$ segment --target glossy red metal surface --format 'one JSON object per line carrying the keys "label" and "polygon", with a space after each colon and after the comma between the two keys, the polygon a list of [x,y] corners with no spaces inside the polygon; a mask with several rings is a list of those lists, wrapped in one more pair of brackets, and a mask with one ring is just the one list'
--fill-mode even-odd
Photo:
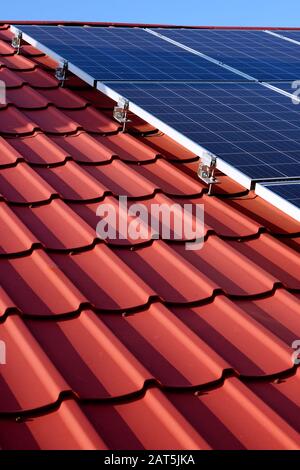
{"label": "glossy red metal surface", "polygon": [[[8,449],[300,449],[299,406],[299,372],[292,360],[292,343],[300,337],[300,224],[222,174],[211,197],[197,177],[197,157],[134,116],[127,133],[121,133],[119,125],[112,117],[113,102],[72,75],[61,88],[54,76],[56,62],[27,44],[18,56],[11,47],[11,35],[8,24],[0,27],[0,79],[6,82],[8,103],[0,109],[0,338],[6,344],[6,364],[0,364],[0,448]],[[120,195],[127,195],[129,208],[138,201],[148,209],[155,203],[171,208],[173,204],[204,204],[204,242],[201,251],[185,250],[186,239],[152,240],[150,235],[144,239],[99,239],[96,230],[98,205],[111,204],[121,218],[125,215],[117,203]]]}

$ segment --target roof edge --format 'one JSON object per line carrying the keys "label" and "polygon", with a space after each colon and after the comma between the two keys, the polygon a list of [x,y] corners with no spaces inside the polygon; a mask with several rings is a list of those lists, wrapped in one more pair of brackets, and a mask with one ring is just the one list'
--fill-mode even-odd
{"label": "roof edge", "polygon": [[203,26],[183,25],[161,24],[137,23],[107,22],[72,21],[58,20],[49,21],[42,20],[3,20],[0,22],[3,26],[5,24],[9,25],[13,24],[22,25],[20,24],[29,25],[52,25],[85,26],[98,26],[107,27],[111,26],[118,27],[135,27],[168,28],[172,28],[177,29],[181,28],[190,29],[207,29],[230,30],[300,30],[300,27],[275,27],[265,26],[267,27],[259,26],[209,26],[201,25]]}

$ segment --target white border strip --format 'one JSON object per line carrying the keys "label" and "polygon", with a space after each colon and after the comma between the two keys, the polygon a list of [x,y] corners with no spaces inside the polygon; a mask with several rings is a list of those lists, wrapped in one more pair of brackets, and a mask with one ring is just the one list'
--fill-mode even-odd
{"label": "white border strip", "polygon": [[274,91],[293,100],[293,103],[297,102],[300,103],[300,97],[298,97],[298,96],[288,92],[273,85],[269,83],[265,82],[260,82],[261,85]]}
{"label": "white border strip", "polygon": [[[260,184],[256,184],[255,191],[256,194],[291,217],[299,222],[300,222],[300,209],[290,202],[284,199],[278,195],[268,188],[268,185]],[[270,186],[273,183],[269,183]]]}
{"label": "white border strip", "polygon": [[284,36],[284,31],[283,34],[276,33],[273,31],[268,30],[264,30],[263,32],[273,36],[284,40],[290,42],[294,44],[300,45],[300,41],[295,40],[286,36]]}

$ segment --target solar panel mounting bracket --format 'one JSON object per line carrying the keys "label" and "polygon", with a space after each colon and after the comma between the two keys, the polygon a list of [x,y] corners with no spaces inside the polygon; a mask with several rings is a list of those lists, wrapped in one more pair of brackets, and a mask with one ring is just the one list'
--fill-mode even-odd
{"label": "solar panel mounting bracket", "polygon": [[17,50],[17,54],[21,53],[20,52],[22,38],[22,34],[19,30],[13,38],[11,43],[12,47],[16,49]]}
{"label": "solar panel mounting bracket", "polygon": [[217,161],[217,157],[216,156],[211,154],[208,154],[200,158],[198,170],[198,177],[204,182],[209,185],[209,188],[208,195],[211,195],[212,190],[212,186],[217,183],[218,183],[218,181],[215,177],[215,173]]}
{"label": "solar panel mounting bracket", "polygon": [[64,60],[63,60],[56,69],[55,72],[55,78],[61,82],[61,87],[63,87],[65,82],[67,79],[68,61]]}
{"label": "solar panel mounting bracket", "polygon": [[132,121],[126,116],[128,116],[129,106],[129,100],[126,99],[122,97],[120,97],[118,101],[116,106],[114,107],[113,114],[114,119],[120,123],[123,124],[122,132],[124,132],[126,128],[126,124]]}

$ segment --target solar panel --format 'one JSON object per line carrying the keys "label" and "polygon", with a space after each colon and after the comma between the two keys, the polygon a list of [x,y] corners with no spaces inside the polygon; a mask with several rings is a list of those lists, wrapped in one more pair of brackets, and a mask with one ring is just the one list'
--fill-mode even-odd
{"label": "solar panel", "polygon": [[[246,31],[163,29],[147,30],[140,28],[41,26],[23,25],[11,28],[17,33],[22,30],[23,39],[58,60],[67,60],[69,70],[117,101],[122,97],[126,99],[130,110],[176,140],[213,166],[217,156],[217,168],[250,189],[254,182],[264,198],[271,201],[273,196],[277,206],[296,218],[298,199],[292,191],[299,190],[300,184],[293,182],[294,190],[285,188],[275,182],[300,179],[300,108],[290,94],[296,91],[291,84],[300,77],[300,65],[299,46],[292,42],[262,31]],[[266,186],[266,181],[272,181],[272,186]],[[123,112],[119,106],[116,112]]]}
{"label": "solar panel", "polygon": [[59,26],[36,26],[23,25],[18,27],[24,34],[38,42],[40,49],[46,48],[75,66],[83,70],[95,80],[185,80],[236,80],[235,74],[198,56],[192,54],[148,33],[142,28],[126,28]]}
{"label": "solar panel", "polygon": [[[270,84],[287,92],[287,93],[294,94],[295,91],[299,88],[300,88],[300,81],[298,85],[293,86],[293,82],[294,84],[296,80],[292,81],[290,81],[284,82],[286,81],[280,82],[271,82],[273,81],[267,82]],[[299,79],[300,80],[300,76]]]}
{"label": "solar panel", "polygon": [[206,54],[260,80],[267,81],[278,80],[293,81],[300,77],[300,62],[299,47],[295,44],[283,40],[277,37],[267,34],[263,31],[236,30],[164,29],[155,29],[155,31],[160,33],[164,36],[181,43],[195,50]]}
{"label": "solar panel", "polygon": [[180,133],[203,147],[240,171],[253,180],[257,180],[289,177],[300,177],[300,106],[293,105],[290,99],[274,92],[255,83],[224,83],[220,84],[204,83],[157,83],[124,83],[106,84],[153,116],[166,123]]}
{"label": "solar panel", "polygon": [[293,41],[298,41],[300,45],[300,30],[277,30],[274,32],[284,37],[285,37],[295,40]]}
{"label": "solar panel", "polygon": [[277,183],[273,183],[257,184],[255,192],[260,196],[283,211],[297,220],[300,221],[300,180],[296,181],[284,182]]}

